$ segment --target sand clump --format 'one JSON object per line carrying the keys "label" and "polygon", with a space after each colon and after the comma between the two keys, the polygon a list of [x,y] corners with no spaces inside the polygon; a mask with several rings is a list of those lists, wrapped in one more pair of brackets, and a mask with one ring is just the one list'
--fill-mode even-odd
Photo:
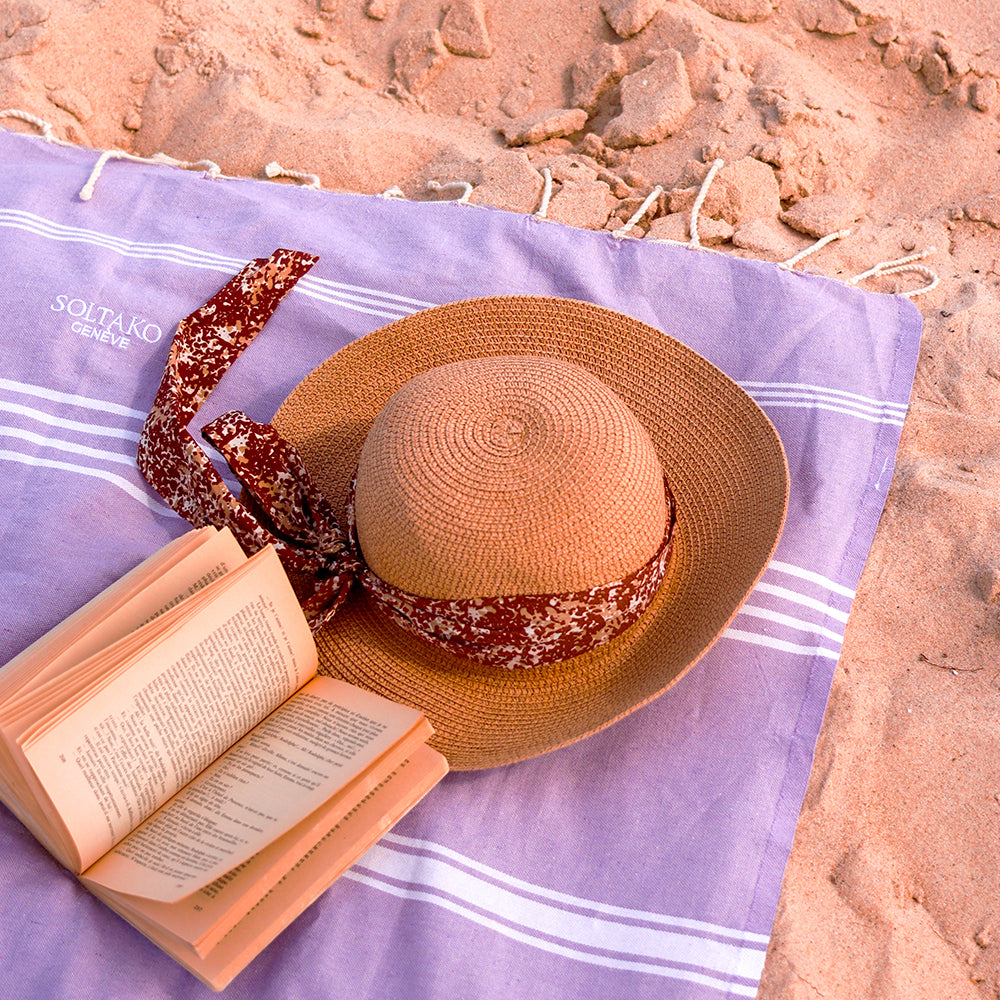
{"label": "sand clump", "polygon": [[601,7],[609,25],[621,38],[626,39],[638,34],[650,21],[664,5],[667,0],[602,0]]}
{"label": "sand clump", "polygon": [[393,60],[396,81],[404,90],[414,94],[422,93],[450,56],[441,31],[435,29],[408,32],[398,41],[393,50]]}
{"label": "sand clump", "polygon": [[605,226],[618,202],[607,184],[596,179],[565,180],[552,198],[547,213],[548,218],[581,228],[601,229]]}
{"label": "sand clump", "polygon": [[53,104],[69,113],[82,124],[86,123],[93,115],[94,111],[91,103],[86,96],[75,89],[68,87],[58,87],[48,93],[48,98]]}
{"label": "sand clump", "polygon": [[[781,211],[778,184],[773,171],[767,164],[750,156],[722,167],[715,176],[705,196],[701,211],[707,217],[723,220],[732,228],[752,220],[778,216]],[[691,211],[701,184],[671,191],[667,200],[671,211]],[[708,171],[696,167],[700,182]]]}
{"label": "sand clump", "polygon": [[834,36],[842,36],[852,34],[858,30],[855,15],[838,0],[797,0],[796,9],[801,24],[807,31],[818,32]]}
{"label": "sand clump", "polygon": [[494,52],[486,21],[486,11],[482,0],[452,0],[446,7],[440,29],[442,41],[447,49],[456,55],[480,58],[487,58]]}
{"label": "sand clump", "polygon": [[738,22],[755,22],[767,20],[773,13],[777,3],[772,0],[698,0],[701,6],[711,13],[725,19]]}
{"label": "sand clump", "polygon": [[969,104],[976,110],[988,115],[995,115],[1000,109],[1000,87],[996,78],[992,77],[974,79],[969,86]]}
{"label": "sand clump", "polygon": [[986,195],[973,199],[964,206],[964,216],[969,220],[975,222],[983,222],[996,229],[1000,229],[1000,196],[994,195]]}
{"label": "sand clump", "polygon": [[27,55],[35,50],[44,38],[44,23],[50,18],[50,8],[27,0],[20,2],[7,3],[0,7],[0,60]]}
{"label": "sand clump", "polygon": [[754,218],[734,228],[732,239],[733,247],[746,251],[752,255],[763,259],[778,260],[786,260],[792,257],[797,248],[795,240],[789,233],[787,228],[770,218]]}
{"label": "sand clump", "polygon": [[860,218],[860,212],[857,206],[852,200],[833,194],[804,197],[787,210],[780,212],[779,218],[796,231],[818,238],[847,229]]}
{"label": "sand clump", "polygon": [[582,109],[570,108],[545,111],[515,119],[511,122],[501,125],[500,130],[509,145],[514,146],[538,144],[548,139],[557,138],[569,135],[582,129],[586,123],[587,115]]}
{"label": "sand clump", "polygon": [[572,102],[574,107],[582,108],[591,114],[595,111],[602,96],[615,86],[627,72],[628,63],[619,46],[603,43],[585,57],[574,64],[572,68]]}
{"label": "sand clump", "polygon": [[[925,261],[942,279],[937,289],[916,300],[925,317],[924,341],[894,478],[851,618],[784,887],[760,993],[763,1000],[947,997],[988,999],[1000,995],[1000,878],[995,859],[1000,786],[993,735],[1000,703],[1000,454],[995,427],[1000,391],[1000,9],[985,0],[894,3],[878,0],[608,0],[503,6],[484,0],[245,0],[177,0],[82,4],[69,0],[0,0],[0,100],[49,121],[57,138],[147,156],[162,152],[190,162],[209,157],[228,175],[263,178],[270,162],[318,176],[323,188],[375,194],[397,187],[408,199],[442,199],[471,184],[470,204],[526,214],[540,212],[548,176],[547,219],[637,239],[690,241],[693,202],[715,159],[722,159],[698,215],[698,240],[714,250],[781,263],[830,233],[851,231],[797,265],[845,280],[885,261],[936,248]],[[870,279],[864,287],[884,292],[915,289],[926,277],[908,273]],[[621,231],[658,187],[642,218]]]}
{"label": "sand clump", "polygon": [[609,122],[602,136],[606,144],[618,148],[640,145],[651,145],[666,138],[678,130],[695,104],[683,58],[676,50],[669,50],[653,59],[647,66],[621,79],[621,113]]}
{"label": "sand clump", "polygon": [[544,186],[544,180],[541,174],[534,168],[523,150],[512,149],[498,154],[481,169],[481,181],[474,189],[470,198],[471,204],[481,204],[523,214],[532,214],[538,209]]}

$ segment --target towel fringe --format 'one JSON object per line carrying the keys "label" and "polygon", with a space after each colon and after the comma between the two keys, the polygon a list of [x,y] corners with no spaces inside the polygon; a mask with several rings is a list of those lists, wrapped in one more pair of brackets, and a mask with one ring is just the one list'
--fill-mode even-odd
{"label": "towel fringe", "polygon": [[800,251],[785,261],[777,264],[779,268],[791,270],[798,262],[821,249],[833,241],[845,238],[850,235],[851,229],[843,229],[838,231],[828,234],[818,239],[814,243]]}
{"label": "towel fringe", "polygon": [[41,130],[43,138],[47,141],[67,145],[71,145],[58,140],[53,134],[51,124],[44,120],[30,113],[20,109],[9,108],[0,111],[0,118],[15,118],[33,125]]}
{"label": "towel fringe", "polygon": [[[678,245],[683,245],[695,249],[709,249],[701,246],[698,226],[699,214],[715,176],[725,163],[721,158],[717,158],[713,162],[700,187],[692,208],[689,223],[689,238],[687,242],[659,238],[657,241]],[[661,185],[657,185],[649,194],[629,220],[621,227],[613,231],[612,235],[617,238],[623,238],[645,215],[664,190]]]}
{"label": "towel fringe", "polygon": [[430,180],[427,184],[427,189],[435,192],[462,191],[461,195],[456,199],[451,199],[458,204],[467,204],[474,189],[474,185],[466,181],[457,181],[442,183],[435,180]]}
{"label": "towel fringe", "polygon": [[879,262],[868,270],[846,280],[846,284],[853,286],[869,278],[912,272],[918,274],[926,280],[927,284],[918,288],[900,292],[905,297],[912,298],[930,292],[940,283],[940,276],[930,268],[917,262],[937,252],[935,247],[891,261]]}
{"label": "towel fringe", "polygon": [[206,159],[192,162],[178,160],[164,153],[157,153],[150,157],[143,157],[117,149],[110,149],[102,152],[95,164],[88,179],[80,190],[78,196],[83,201],[88,201],[92,198],[97,182],[101,175],[106,164],[112,159],[169,166],[181,169],[202,170],[213,179],[222,175],[221,168],[214,162]]}
{"label": "towel fringe", "polygon": [[701,248],[700,239],[698,229],[698,222],[699,214],[707,195],[712,182],[719,169],[723,166],[724,162],[721,158],[717,158],[713,162],[701,186],[692,208],[689,224],[690,239],[688,245],[693,248]]}
{"label": "towel fringe", "polygon": [[[146,158],[118,149],[108,149],[101,152],[78,196],[83,201],[89,201],[106,164],[113,159],[202,171],[211,179],[223,178],[236,179],[223,174],[220,166],[211,160],[181,161],[161,152]],[[879,262],[867,270],[843,281],[850,287],[870,278],[906,273],[917,274],[926,280],[923,286],[897,293],[905,297],[913,298],[930,292],[940,284],[940,276],[931,268],[918,262],[937,252],[934,247],[895,260]],[[719,250],[701,245],[698,227],[699,215],[712,182],[725,161],[718,157],[712,163],[701,185],[691,210],[688,242],[652,237],[651,242],[672,244],[711,253],[723,253]],[[44,141],[71,148],[80,148],[78,144],[60,139],[54,135],[51,123],[23,109],[9,108],[0,110],[0,118],[14,118],[38,128]],[[322,189],[319,175],[287,169],[273,160],[263,169],[268,178],[285,177],[303,182],[304,186],[314,189]],[[775,267],[791,271],[797,263],[834,241],[850,235],[848,228],[824,236]],[[622,239],[646,214],[663,192],[663,185],[657,185],[623,226],[610,233],[615,239]],[[467,205],[474,187],[469,181],[439,182],[431,179],[426,186],[431,191],[462,191],[455,203]],[[532,217],[545,221],[552,195],[553,180],[550,168],[541,168],[544,184],[540,205]],[[377,196],[389,199],[406,198],[404,192],[394,184]]]}
{"label": "towel fringe", "polygon": [[[101,152],[87,180],[77,196],[85,202],[92,198],[96,184],[107,162],[112,159],[120,159],[143,163],[170,166],[183,169],[202,170],[213,179],[223,176],[221,169],[216,163],[207,159],[191,162],[178,160],[160,151],[151,157],[143,157],[118,149],[109,149]],[[34,126],[41,131],[43,139],[47,142],[70,148],[81,148],[78,144],[57,138],[53,133],[51,123],[22,109],[10,108],[0,110],[0,118],[16,118]]]}
{"label": "towel fringe", "polygon": [[272,161],[264,167],[264,174],[270,179],[281,177],[301,181],[304,187],[317,190],[321,189],[321,182],[319,176],[315,174],[284,168],[276,161]]}
{"label": "towel fringe", "polygon": [[534,218],[543,220],[547,219],[547,214],[552,195],[553,185],[553,180],[550,168],[546,166],[541,169],[541,173],[543,178],[543,189],[539,208],[533,214]]}
{"label": "towel fringe", "polygon": [[612,232],[612,236],[616,238],[623,238],[646,214],[649,209],[656,201],[664,190],[662,185],[656,185],[629,219],[625,223],[625,224]]}

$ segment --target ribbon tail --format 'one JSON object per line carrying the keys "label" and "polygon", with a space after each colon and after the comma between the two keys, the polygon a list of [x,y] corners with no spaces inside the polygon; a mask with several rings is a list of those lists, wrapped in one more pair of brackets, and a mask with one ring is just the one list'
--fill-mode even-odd
{"label": "ribbon tail", "polygon": [[347,543],[332,507],[316,485],[296,448],[277,433],[271,425],[254,421],[239,411],[230,411],[204,426],[201,433],[219,452],[257,504],[257,514],[272,533],[289,544],[288,552],[282,554],[284,562],[303,572],[319,573],[342,555],[347,556]]}
{"label": "ribbon tail", "polygon": [[301,575],[302,607],[314,632],[335,613],[351,588],[357,563],[348,549],[332,508],[316,487],[296,449],[278,435],[271,425],[258,423],[235,410],[206,424],[202,435],[218,449],[258,506],[255,511],[242,504],[231,492],[187,428],[220,379],[268,321],[282,300],[319,258],[280,248],[269,258],[252,261],[207,302],[180,323],[170,348],[163,378],[141,434],[137,460],[141,473],[171,507],[194,525],[228,526],[248,554],[272,544],[286,568]]}
{"label": "ribbon tail", "polygon": [[174,510],[197,527],[209,524],[228,526],[246,551],[253,552],[276,539],[232,495],[206,455],[186,428],[224,373],[267,322],[285,296],[318,259],[312,255],[281,249],[268,258],[252,261],[205,304],[180,323],[169,352],[164,375],[140,437],[137,462],[143,476]]}

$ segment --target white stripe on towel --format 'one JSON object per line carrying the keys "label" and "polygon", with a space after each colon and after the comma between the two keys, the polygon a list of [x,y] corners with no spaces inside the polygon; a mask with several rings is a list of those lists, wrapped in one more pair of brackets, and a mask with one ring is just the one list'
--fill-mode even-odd
{"label": "white stripe on towel", "polygon": [[[94,245],[122,256],[135,259],[160,260],[188,267],[211,270],[229,275],[239,271],[248,262],[175,244],[140,243],[77,227],[66,226],[24,211],[0,208],[0,227],[16,228],[58,242],[70,242]],[[396,319],[437,304],[390,292],[366,288],[307,275],[297,283],[297,292],[349,309],[383,318]]]}
{"label": "white stripe on towel", "polygon": [[367,852],[345,876],[397,897],[423,901],[443,908],[501,934],[538,948],[598,966],[631,970],[707,986],[739,996],[754,997],[764,963],[767,937],[703,922],[673,918],[655,913],[613,906],[551,890],[519,880],[433,843],[390,834]]}
{"label": "white stripe on towel", "polygon": [[140,487],[131,483],[121,476],[101,469],[8,451],[0,449],[0,461],[10,461],[31,466],[60,470],[88,476],[103,480],[117,487],[151,510],[160,514],[173,515],[173,510],[155,499]]}

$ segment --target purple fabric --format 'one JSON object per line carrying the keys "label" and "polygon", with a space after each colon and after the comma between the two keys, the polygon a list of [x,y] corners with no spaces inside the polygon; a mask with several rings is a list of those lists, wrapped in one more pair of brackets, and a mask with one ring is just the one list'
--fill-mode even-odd
{"label": "purple fabric", "polygon": [[[846,618],[888,487],[918,350],[921,317],[911,303],[762,263],[585,231],[483,208],[352,196],[115,161],[108,163],[89,203],[77,199],[98,154],[0,132],[5,181],[0,199],[0,315],[0,664],[187,526],[159,502],[134,468],[137,435],[159,380],[172,330],[246,262],[283,246],[321,255],[321,262],[298,285],[198,416],[204,422],[234,406],[265,421],[303,375],[349,340],[423,306],[479,295],[533,293],[583,298],[630,314],[687,342],[743,384],[776,422],[793,475],[789,518],[778,552],[746,606],[711,652],[669,693],[593,738],[533,760],[488,772],[453,774],[228,987],[229,997],[377,999],[571,997],[706,998],[754,996]],[[30,1000],[194,997],[211,994],[88,894],[0,806],[0,978]]]}

